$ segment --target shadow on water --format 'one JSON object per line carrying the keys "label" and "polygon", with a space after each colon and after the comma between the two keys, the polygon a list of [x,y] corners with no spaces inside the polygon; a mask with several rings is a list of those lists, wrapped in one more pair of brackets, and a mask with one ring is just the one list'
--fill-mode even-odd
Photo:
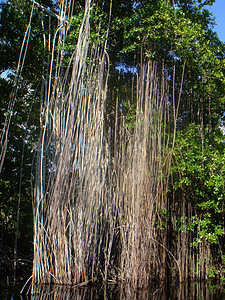
{"label": "shadow on water", "polygon": [[9,300],[9,299],[32,300],[67,300],[72,299],[85,300],[98,299],[111,300],[118,299],[125,300],[123,299],[136,300],[142,299],[161,300],[187,299],[206,300],[218,300],[225,299],[225,291],[223,291],[224,286],[218,284],[218,285],[207,284],[202,282],[194,283],[187,282],[182,284],[177,283],[170,286],[169,287],[165,285],[153,286],[147,289],[142,290],[142,289],[135,291],[127,285],[108,285],[104,284],[96,286],[79,288],[80,289],[68,288],[68,286],[43,286],[34,288],[35,294],[33,295],[26,295],[26,292],[20,295],[21,285],[17,285],[13,288],[0,285],[0,300],[4,299]]}

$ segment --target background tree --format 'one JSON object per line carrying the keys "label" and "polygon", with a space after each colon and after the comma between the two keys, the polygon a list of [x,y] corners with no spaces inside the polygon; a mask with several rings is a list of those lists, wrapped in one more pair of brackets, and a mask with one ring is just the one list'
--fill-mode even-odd
{"label": "background tree", "polygon": [[[48,46],[43,40],[44,34],[50,29],[50,34],[53,33],[56,25],[56,20],[50,17],[39,8],[33,7],[32,13],[32,2],[16,0],[1,3],[0,8],[1,13],[0,22],[0,41],[1,45],[0,54],[0,72],[1,76],[0,81],[0,103],[1,107],[0,118],[2,133],[4,135],[4,122],[11,114],[11,119],[10,128],[8,134],[8,142],[7,149],[0,180],[0,245],[2,255],[7,255],[12,259],[10,263],[5,257],[1,259],[1,271],[8,274],[13,268],[13,253],[17,243],[15,245],[15,236],[18,235],[18,255],[22,257],[26,256],[30,268],[30,261],[32,250],[32,200],[31,175],[34,152],[38,138],[40,128],[39,121],[39,114],[41,103],[41,95],[44,82],[43,78],[47,75],[49,51]],[[54,5],[52,1],[41,1],[40,3],[49,9],[54,10]],[[21,53],[21,46],[28,41],[29,39],[28,47],[25,46]],[[15,102],[13,109],[10,112],[9,103]],[[23,266],[20,270],[27,271]],[[18,63],[21,54],[20,65]],[[17,232],[17,226],[19,226],[19,232]]]}
{"label": "background tree", "polygon": [[[223,136],[219,128],[224,119],[225,99],[224,63],[225,51],[224,45],[213,30],[214,20],[205,6],[212,5],[214,1],[195,1],[191,0],[173,1],[95,1],[90,13],[91,32],[90,39],[93,44],[103,44],[107,37],[107,50],[110,62],[105,121],[107,132],[111,131],[111,155],[114,156],[115,116],[119,112],[124,114],[127,127],[134,128],[136,117],[137,78],[144,62],[150,60],[158,64],[157,77],[165,80],[169,87],[170,126],[163,133],[172,140],[168,156],[172,153],[173,161],[168,197],[162,207],[154,207],[159,217],[156,226],[159,233],[159,239],[166,248],[177,257],[179,263],[182,267],[182,274],[200,277],[211,267],[209,262],[210,254],[215,257],[214,263],[220,266],[221,276],[223,272],[223,255],[224,199],[224,159],[224,151]],[[0,118],[2,128],[6,116],[11,113],[8,109],[9,99],[16,98],[8,140],[8,146],[0,183],[1,191],[0,217],[1,225],[1,247],[9,245],[13,248],[19,199],[21,199],[20,241],[19,246],[31,239],[31,200],[30,177],[34,150],[42,125],[39,121],[39,113],[45,106],[43,94],[47,93],[46,83],[51,71],[50,58],[53,47],[51,42],[57,26],[57,20],[54,16],[58,9],[55,2],[47,1],[40,1],[41,6],[33,8],[29,42],[23,68],[19,75],[16,69],[22,43],[30,19],[31,3],[16,0],[1,4],[0,36],[1,40],[0,59],[1,71],[0,88],[1,113]],[[80,25],[83,19],[85,1],[77,1],[74,7],[65,47],[61,52],[64,65],[59,76],[63,76],[71,55],[75,51]],[[201,267],[196,274],[197,261],[201,261]],[[171,266],[168,258],[168,273]],[[176,133],[176,143],[172,138]],[[52,13],[48,14],[46,9],[50,9]],[[180,107],[176,112],[173,107]]]}
{"label": "background tree", "polygon": [[[223,257],[219,251],[221,249],[223,232],[223,184],[219,183],[224,181],[222,175],[224,166],[222,160],[224,151],[223,138],[220,127],[224,120],[225,98],[224,64],[225,48],[213,29],[215,22],[213,17],[205,7],[215,1],[161,1],[112,2],[111,20],[108,37],[108,51],[111,63],[107,107],[108,114],[107,121],[112,129],[117,104],[126,116],[128,126],[134,125],[136,113],[135,100],[135,77],[139,70],[140,62],[150,58],[155,61],[165,66],[166,77],[170,88],[171,127],[167,135],[173,135],[177,130],[177,139],[175,146],[171,145],[173,153],[173,164],[171,178],[171,185],[168,195],[166,207],[158,207],[161,220],[165,220],[165,226],[163,234],[167,235],[166,247],[173,253],[177,255],[179,263],[183,267],[182,273],[191,274],[195,277],[207,276],[210,270],[209,253],[222,263]],[[101,28],[105,33],[108,22],[109,1],[104,1],[104,5],[99,1],[92,20],[99,16],[102,20]],[[201,268],[195,273],[195,265],[191,263],[192,258],[194,262],[201,261]],[[179,108],[175,126],[176,113],[172,112],[172,104]],[[73,40],[73,25],[69,39]],[[78,24],[76,18],[72,24]],[[214,161],[218,167],[214,168]]]}

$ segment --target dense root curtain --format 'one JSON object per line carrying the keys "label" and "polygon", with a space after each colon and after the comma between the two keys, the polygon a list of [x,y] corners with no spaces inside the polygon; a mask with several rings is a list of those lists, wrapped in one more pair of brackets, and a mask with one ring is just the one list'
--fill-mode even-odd
{"label": "dense root curtain", "polygon": [[106,141],[104,137],[104,108],[107,84],[108,61],[104,46],[89,46],[89,36],[90,32],[89,23],[90,1],[86,1],[86,9],[75,52],[72,59],[73,63],[69,70],[71,74],[70,78],[57,78],[50,96],[44,108],[43,128],[40,140],[37,160],[35,193],[34,198],[34,253],[33,276],[34,281],[39,283],[54,282],[64,284],[70,284],[94,278],[94,274],[106,271],[100,269],[101,264],[100,259],[108,260],[110,239],[105,233],[114,225],[108,219],[113,218],[114,210],[112,202],[108,203],[109,195],[107,184],[107,179],[109,160]]}
{"label": "dense root curtain", "polygon": [[159,242],[162,238],[160,234],[156,229],[156,220],[157,210],[165,205],[166,201],[166,179],[169,166],[168,148],[168,141],[165,136],[166,134],[165,130],[168,119],[169,108],[168,103],[168,88],[166,79],[157,64],[151,61],[148,61],[141,66],[140,74],[137,75],[136,82],[136,117],[134,129],[128,129],[122,124],[120,131],[120,140],[116,143],[117,151],[117,158],[115,164],[114,171],[117,179],[115,191],[118,203],[118,217],[120,226],[119,228],[121,248],[120,259],[120,275],[122,279],[127,280],[131,283],[133,287],[146,287],[152,279],[157,278],[163,279],[165,267],[163,259],[160,255]]}
{"label": "dense root curtain", "polygon": [[[166,181],[169,167],[168,142],[166,135],[169,112],[168,89],[164,68],[150,61],[143,63],[135,79],[136,87],[133,91],[136,109],[136,119],[132,127],[127,126],[121,105],[117,105],[115,116],[115,128],[111,131],[105,124],[105,113],[109,64],[105,43],[94,45],[90,44],[90,30],[89,17],[91,5],[90,1],[86,1],[86,7],[75,52],[74,52],[66,75],[60,75],[60,58],[54,77],[50,74],[47,94],[42,113],[42,129],[37,154],[34,196],[34,247],[33,282],[41,283],[77,284],[81,282],[93,281],[97,278],[107,281],[114,281],[118,278],[129,282],[134,286],[147,286],[151,278],[165,276],[164,269],[159,254],[165,255],[160,244],[164,242],[163,238],[155,228],[157,209],[166,205]],[[64,27],[60,25],[56,34],[60,34]]]}

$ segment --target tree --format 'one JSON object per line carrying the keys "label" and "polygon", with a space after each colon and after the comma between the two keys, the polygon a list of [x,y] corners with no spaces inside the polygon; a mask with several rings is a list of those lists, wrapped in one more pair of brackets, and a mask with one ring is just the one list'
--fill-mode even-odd
{"label": "tree", "polygon": [[[225,100],[225,71],[224,67],[225,47],[213,30],[214,20],[204,6],[212,5],[214,1],[189,0],[175,1],[127,1],[99,1],[93,3],[90,13],[90,43],[94,46],[104,47],[106,39],[110,65],[104,125],[110,140],[110,156],[116,157],[114,144],[118,123],[115,119],[118,113],[124,116],[126,121],[125,127],[130,129],[130,135],[134,133],[137,117],[136,97],[138,93],[137,80],[145,62],[156,64],[154,76],[166,83],[169,88],[168,102],[170,125],[166,126],[161,141],[169,140],[168,158],[173,157],[169,191],[163,202],[155,205],[156,225],[159,241],[169,253],[174,253],[185,277],[190,273],[194,274],[194,266],[188,263],[190,256],[195,262],[199,256],[204,261],[200,276],[204,275],[204,270],[209,271],[209,265],[206,257],[210,251],[222,260],[218,248],[223,239],[224,213],[224,158],[223,137],[218,127],[224,120]],[[0,117],[1,125],[9,114],[11,119],[7,151],[0,184],[2,193],[1,198],[0,214],[3,239],[6,231],[15,234],[18,199],[22,199],[21,204],[21,237],[32,230],[26,230],[26,219],[31,210],[30,172],[32,165],[34,149],[43,124],[39,124],[39,109],[44,114],[46,106],[46,95],[50,94],[48,79],[53,81],[67,74],[68,83],[72,75],[72,66],[66,69],[72,54],[76,49],[80,27],[84,14],[85,1],[76,1],[72,18],[67,20],[70,25],[65,45],[59,43],[56,47],[60,54],[63,65],[55,78],[52,71],[57,66],[54,58],[51,64],[53,44],[46,39],[47,34],[54,36],[57,25],[57,4],[53,1],[42,0],[39,5],[32,8],[31,3],[18,0],[1,4],[0,38],[2,47],[0,53],[1,74],[6,74],[0,80],[1,91],[0,98],[2,108]],[[19,58],[20,48],[24,38],[24,32],[27,32],[20,62],[25,58],[23,67],[17,71],[17,62]],[[12,115],[8,108],[8,99],[16,100]],[[143,85],[148,81],[143,75],[142,80]],[[32,11],[31,27],[29,27],[31,9]],[[162,88],[158,95],[163,96]],[[67,85],[63,93],[67,92]],[[87,65],[93,62],[87,61]]]}
{"label": "tree", "polygon": [[[44,45],[43,40],[44,35],[51,25],[52,29],[56,26],[56,20],[50,20],[48,15],[36,7],[32,7],[32,2],[16,0],[1,3],[0,8],[1,12],[0,25],[0,41],[1,45],[0,54],[0,72],[1,76],[0,81],[0,96],[1,110],[0,112],[1,134],[4,135],[6,131],[3,123],[11,119],[9,130],[7,136],[7,148],[0,181],[1,198],[0,205],[0,215],[1,239],[0,246],[4,252],[8,249],[17,247],[17,237],[19,255],[29,255],[32,251],[32,202],[31,175],[35,145],[38,139],[40,127],[39,120],[40,101],[43,82],[42,78],[47,74],[48,63],[48,56],[50,55]],[[44,1],[39,2],[47,8],[53,9],[55,4],[51,1]],[[1,265],[5,272],[6,272],[14,267]]]}
{"label": "tree", "polygon": [[[171,146],[174,160],[171,175],[171,190],[168,194],[166,212],[161,208],[161,219],[165,219],[167,235],[175,235],[174,242],[167,237],[167,248],[178,256],[180,265],[184,266],[186,274],[194,272],[186,257],[201,257],[207,274],[210,268],[207,260],[206,249],[210,248],[215,256],[219,255],[218,248],[213,245],[220,243],[223,235],[223,201],[222,197],[224,186],[218,182],[225,180],[221,176],[224,167],[224,163],[222,158],[224,154],[223,141],[219,127],[224,118],[225,103],[224,66],[225,50],[224,45],[213,30],[214,18],[204,6],[212,5],[214,1],[184,1],[141,1],[126,3],[113,3],[108,38],[108,51],[111,62],[110,76],[108,95],[108,111],[111,116],[115,110],[116,100],[127,119],[127,126],[135,126],[136,108],[131,99],[135,92],[133,89],[135,76],[139,71],[140,62],[150,58],[165,66],[166,77],[170,88],[171,128],[166,134],[173,135],[177,130],[177,142]],[[96,10],[94,16],[101,16],[103,33],[107,28],[109,6],[108,2],[103,1],[107,10]],[[191,229],[193,234],[184,234],[180,229],[176,232],[176,223],[181,220],[185,220],[185,226]],[[172,110],[172,103],[179,107],[177,119]],[[196,242],[202,245],[194,250],[190,246]],[[184,249],[180,257],[178,245]],[[204,276],[204,271],[203,270],[195,276]],[[126,9],[126,14],[122,11],[121,7]],[[114,123],[109,116],[110,124]],[[195,222],[200,222],[199,228]],[[216,163],[212,163],[212,158]],[[212,165],[217,167],[212,169]]]}

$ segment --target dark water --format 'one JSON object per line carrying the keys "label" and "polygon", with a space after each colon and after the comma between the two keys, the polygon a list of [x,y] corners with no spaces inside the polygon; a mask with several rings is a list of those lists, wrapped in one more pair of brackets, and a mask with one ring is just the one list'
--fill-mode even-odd
{"label": "dark water", "polygon": [[24,299],[35,300],[39,299],[42,300],[46,299],[51,300],[63,300],[76,299],[81,300],[96,299],[113,300],[119,299],[123,300],[127,299],[132,300],[146,299],[155,300],[168,300],[185,299],[183,300],[192,299],[201,300],[205,299],[220,300],[225,299],[225,293],[224,286],[219,284],[207,284],[202,282],[194,283],[187,282],[183,284],[175,283],[169,286],[163,285],[153,286],[146,289],[135,291],[127,285],[106,285],[104,284],[93,287],[85,287],[77,289],[66,287],[68,286],[57,286],[53,287],[47,286],[43,286],[40,288],[36,288],[36,295],[26,294],[29,285],[26,286],[26,291],[20,296],[20,292],[22,288],[22,284],[18,284],[13,288],[6,285],[0,284],[0,299]]}

